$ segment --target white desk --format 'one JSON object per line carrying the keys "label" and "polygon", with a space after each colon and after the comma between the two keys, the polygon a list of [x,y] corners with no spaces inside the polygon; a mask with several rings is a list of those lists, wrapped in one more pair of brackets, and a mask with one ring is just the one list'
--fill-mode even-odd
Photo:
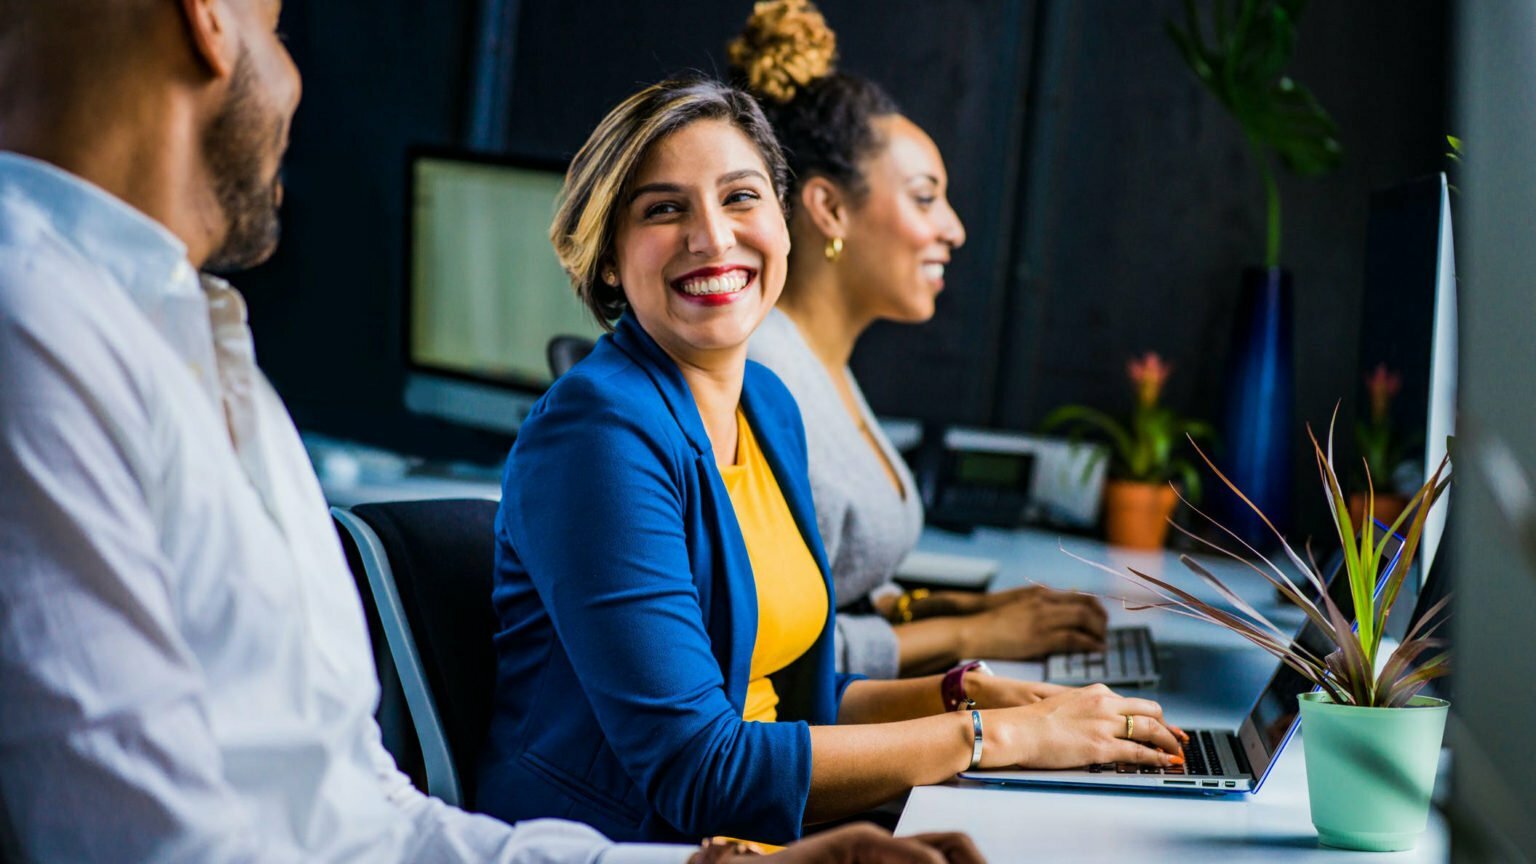
{"label": "white desk", "polygon": [[[1288,744],[1260,791],[1255,795],[1203,796],[996,786],[960,781],[914,789],[897,826],[899,834],[958,829],[969,833],[992,864],[1029,861],[1113,862],[1158,861],[1445,861],[1449,853],[1444,821],[1434,813],[1417,849],[1401,853],[1352,853],[1319,846],[1310,818],[1300,733]],[[1121,691],[1158,700],[1172,723],[1235,729],[1276,666],[1273,658],[1221,628],[1164,612],[1130,612],[1107,602],[1111,624],[1145,623],[1153,628],[1163,679],[1159,689]],[[1040,583],[1143,598],[1150,596],[1128,583],[1073,560],[1060,551],[1056,534],[982,529],[967,537],[928,529],[918,544],[923,551],[993,558],[1002,564],[993,589]],[[1126,552],[1094,541],[1069,538],[1059,541],[1078,555],[1122,569],[1128,564],[1171,581],[1205,600],[1216,596],[1170,554]],[[1265,614],[1299,625],[1300,614],[1274,598],[1273,590],[1262,578],[1235,565],[1223,565],[1218,575]]]}

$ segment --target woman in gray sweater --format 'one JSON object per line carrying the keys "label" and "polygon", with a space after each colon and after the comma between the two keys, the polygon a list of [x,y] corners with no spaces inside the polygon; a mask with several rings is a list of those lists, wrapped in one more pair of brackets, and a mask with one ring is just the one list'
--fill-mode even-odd
{"label": "woman in gray sweater", "polygon": [[[776,372],[799,402],[807,433],[810,475],[820,530],[833,568],[837,605],[838,667],[878,678],[929,672],[970,657],[1024,659],[1058,651],[1102,648],[1104,611],[1093,599],[1036,587],[987,595],[950,592],[906,596],[891,580],[898,564],[915,546],[923,521],[922,505],[907,467],[882,432],[847,365],[858,336],[877,319],[919,323],[932,317],[950,256],[965,240],[964,226],[947,201],[945,165],[933,141],[873,82],[834,71],[835,38],[820,15],[804,0],[760,4],[744,32],[729,48],[732,67],[762,104],[787,154],[793,174],[790,269],[781,301],[753,337],[748,355]],[[877,614],[847,614],[868,603]]]}

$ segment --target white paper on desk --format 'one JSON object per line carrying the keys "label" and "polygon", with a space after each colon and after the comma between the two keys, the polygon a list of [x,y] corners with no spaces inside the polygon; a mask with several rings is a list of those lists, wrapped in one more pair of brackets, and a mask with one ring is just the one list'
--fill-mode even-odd
{"label": "white paper on desk", "polygon": [[917,582],[940,587],[975,590],[984,590],[1000,569],[1000,563],[993,559],[918,551],[913,551],[897,566],[895,579]]}

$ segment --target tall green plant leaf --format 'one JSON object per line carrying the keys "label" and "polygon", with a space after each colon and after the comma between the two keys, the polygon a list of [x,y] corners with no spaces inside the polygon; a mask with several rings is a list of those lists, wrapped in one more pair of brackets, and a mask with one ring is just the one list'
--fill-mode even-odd
{"label": "tall green plant leaf", "polygon": [[1237,0],[1234,22],[1232,0],[1210,0],[1213,38],[1207,42],[1197,1],[1185,0],[1182,26],[1170,21],[1165,24],[1167,35],[1192,73],[1236,120],[1257,161],[1266,200],[1266,266],[1278,266],[1280,241],[1280,200],[1270,163],[1272,153],[1286,169],[1303,176],[1317,175],[1335,168],[1343,156],[1335,123],[1311,92],[1284,73],[1295,52],[1297,24],[1307,5],[1296,0]]}

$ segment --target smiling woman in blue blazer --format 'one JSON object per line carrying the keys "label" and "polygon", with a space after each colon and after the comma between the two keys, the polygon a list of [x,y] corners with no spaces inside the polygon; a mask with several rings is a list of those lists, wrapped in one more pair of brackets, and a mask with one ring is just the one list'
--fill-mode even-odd
{"label": "smiling woman in blue blazer", "polygon": [[613,109],[573,160],[551,237],[579,295],[612,331],[546,394],[523,424],[507,465],[497,526],[494,604],[500,622],[495,712],[480,763],[477,807],[509,821],[555,815],[588,822],[615,839],[673,839],[725,834],[775,842],[793,840],[805,824],[863,810],[920,783],[938,782],[971,765],[1074,765],[1115,760],[1167,763],[1179,747],[1154,702],[1119,697],[1100,687],[1068,692],[966,672],[949,676],[950,701],[973,699],[977,710],[947,711],[939,677],[877,682],[833,674],[831,589],[807,479],[805,434],[795,402],[771,372],[746,360],[746,341],[780,296],[787,268],[784,159],[752,97],[711,81],[683,81],[650,86]]}

